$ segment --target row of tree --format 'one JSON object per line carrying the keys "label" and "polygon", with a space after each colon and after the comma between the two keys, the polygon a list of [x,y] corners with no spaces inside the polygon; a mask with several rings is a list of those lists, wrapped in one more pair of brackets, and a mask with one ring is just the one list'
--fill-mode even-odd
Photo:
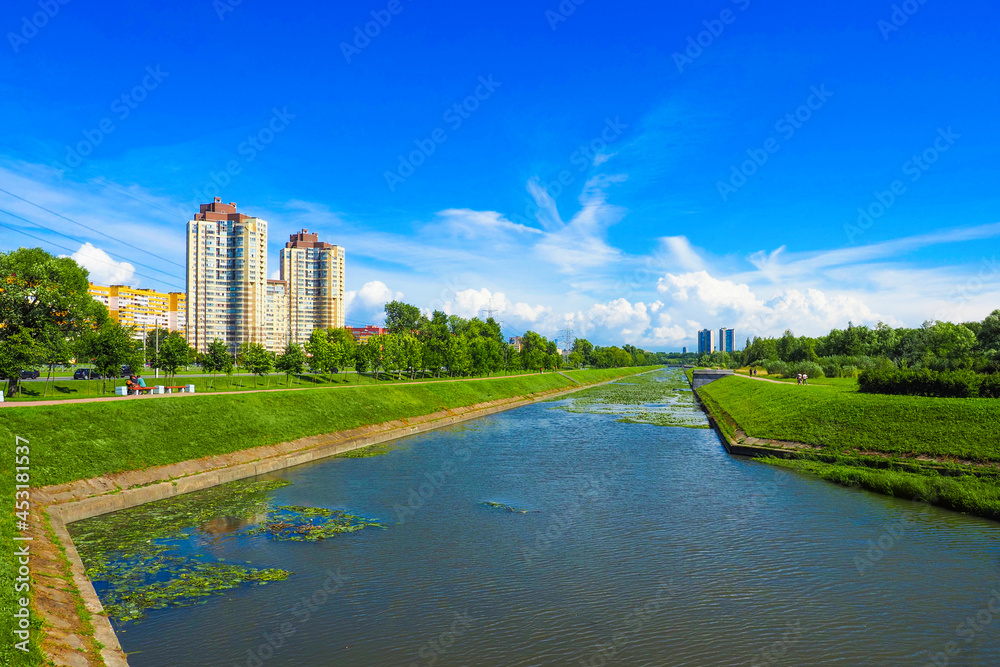
{"label": "row of tree", "polygon": [[980,373],[1000,373],[1000,308],[982,320],[957,324],[939,321],[928,321],[918,328],[894,328],[881,323],[874,327],[848,325],[847,329],[834,329],[827,335],[818,337],[796,336],[788,330],[779,338],[754,337],[741,352],[704,354],[698,361],[699,365],[715,365],[731,367],[760,366],[781,373],[781,369],[812,368],[810,375],[851,376],[862,370],[879,368],[924,369],[935,371],[974,371]]}

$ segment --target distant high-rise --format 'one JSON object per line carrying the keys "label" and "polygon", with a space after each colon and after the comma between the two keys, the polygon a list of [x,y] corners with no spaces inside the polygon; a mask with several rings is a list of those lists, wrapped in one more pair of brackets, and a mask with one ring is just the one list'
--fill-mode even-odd
{"label": "distant high-rise", "polygon": [[264,311],[267,281],[267,221],[237,212],[235,203],[224,204],[218,196],[212,203],[200,205],[200,210],[187,224],[187,306],[186,310],[187,340],[198,352],[206,352],[209,344],[217,337],[234,351],[244,342],[265,343],[265,316]]}
{"label": "distant high-rise", "polygon": [[314,329],[343,328],[345,324],[344,299],[344,273],[345,251],[342,247],[319,241],[317,234],[302,229],[300,233],[292,234],[281,252],[280,272],[281,278],[287,284],[290,327],[290,342],[305,343]]}
{"label": "distant high-rise", "polygon": [[688,353],[688,349],[686,346],[682,348],[682,354],[686,354]]}
{"label": "distant high-rise", "polygon": [[706,354],[710,354],[714,351],[713,338],[713,331],[710,329],[704,329],[698,332],[698,352],[699,356]]}
{"label": "distant high-rise", "polygon": [[735,330],[731,328],[723,328],[725,327],[719,329],[718,351],[723,352],[731,353],[735,351]]}

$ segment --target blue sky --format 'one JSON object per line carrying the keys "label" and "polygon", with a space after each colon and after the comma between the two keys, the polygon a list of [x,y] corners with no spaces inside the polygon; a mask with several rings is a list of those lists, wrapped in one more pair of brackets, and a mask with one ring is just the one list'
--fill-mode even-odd
{"label": "blue sky", "polygon": [[394,298],[471,317],[492,303],[511,334],[532,328],[550,336],[567,327],[599,343],[633,343],[654,349],[694,347],[699,327],[736,326],[738,334],[822,333],[851,321],[916,326],[928,319],[980,319],[1000,305],[998,161],[997,7],[987,2],[827,3],[817,6],[759,0],[671,3],[558,0],[475,4],[408,0],[274,5],[256,0],[172,3],[11,0],[0,11],[0,112],[5,119],[0,154],[0,251],[38,243],[56,253],[76,255],[98,279],[172,290],[183,288],[184,222],[214,194],[270,221],[273,274],[284,235],[305,227],[347,248],[350,322],[377,322],[384,301]]}

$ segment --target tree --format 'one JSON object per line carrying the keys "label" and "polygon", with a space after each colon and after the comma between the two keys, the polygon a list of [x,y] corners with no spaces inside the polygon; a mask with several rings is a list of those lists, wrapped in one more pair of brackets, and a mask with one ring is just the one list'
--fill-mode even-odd
{"label": "tree", "polygon": [[213,373],[213,388],[215,388],[215,374],[218,372],[223,372],[230,376],[233,369],[233,360],[229,353],[227,345],[220,338],[216,338],[208,345],[207,352],[203,358],[202,363],[203,370]]}
{"label": "tree", "polygon": [[39,248],[21,248],[9,253],[0,253],[0,344],[25,328],[36,341],[49,326],[54,327],[66,337],[74,337],[108,319],[107,309],[89,295],[88,272],[69,257],[57,258]]}
{"label": "tree", "polygon": [[392,334],[396,334],[411,333],[418,330],[422,316],[419,309],[415,306],[398,301],[393,301],[385,304],[385,328]]}
{"label": "tree", "polygon": [[182,366],[186,366],[190,361],[192,351],[186,340],[177,332],[173,332],[160,342],[160,348],[157,358],[158,368],[162,369],[171,378],[175,377],[178,369]]}
{"label": "tree", "polygon": [[113,380],[121,375],[121,365],[129,365],[134,368],[142,367],[143,360],[142,347],[140,341],[134,338],[134,327],[122,325],[109,319],[95,330],[85,331],[81,336],[78,356],[82,356],[93,359],[94,369],[103,376],[102,393],[106,390],[106,382],[109,377]]}
{"label": "tree", "polygon": [[286,373],[286,386],[290,386],[290,379],[293,374],[301,374],[304,368],[306,359],[304,351],[298,343],[289,343],[286,347],[282,354],[278,356],[275,365],[276,370]]}
{"label": "tree", "polygon": [[578,338],[574,340],[573,351],[579,353],[581,356],[583,361],[580,363],[593,364],[593,354],[594,346],[586,339]]}
{"label": "tree", "polygon": [[546,339],[535,332],[528,330],[522,337],[522,346],[520,354],[521,362],[524,369],[541,371],[546,362],[547,343]]}
{"label": "tree", "polygon": [[241,347],[240,357],[241,359],[241,365],[254,375],[254,387],[257,387],[257,378],[268,374],[274,369],[274,359],[273,354],[265,349],[263,345],[256,343],[244,343]]}
{"label": "tree", "polygon": [[328,340],[331,346],[332,362],[336,369],[344,369],[353,366],[357,349],[357,343],[352,333],[347,328],[330,328],[327,332]]}
{"label": "tree", "polygon": [[336,368],[335,351],[327,332],[321,329],[315,329],[311,332],[309,340],[305,344],[305,351],[310,356],[309,361],[309,365],[313,371],[320,374],[330,371],[332,380],[332,374]]}
{"label": "tree", "polygon": [[8,338],[0,346],[0,377],[8,379],[7,394],[12,395],[19,390],[20,371],[38,364],[44,353],[43,347],[32,337],[30,329],[23,329]]}
{"label": "tree", "polygon": [[172,333],[165,328],[157,327],[152,330],[148,331],[145,336],[145,361],[153,368],[163,369],[158,362],[158,352],[161,344]]}

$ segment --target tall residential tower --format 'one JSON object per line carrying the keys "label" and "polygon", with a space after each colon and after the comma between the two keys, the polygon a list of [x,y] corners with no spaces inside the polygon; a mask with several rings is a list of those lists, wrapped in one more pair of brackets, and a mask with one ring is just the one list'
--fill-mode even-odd
{"label": "tall residential tower", "polygon": [[289,341],[303,343],[308,340],[313,329],[341,328],[345,327],[344,298],[344,248],[318,240],[318,235],[303,229],[298,233],[290,235],[290,239],[281,251],[280,276],[287,286],[289,322]]}
{"label": "tall residential tower", "polygon": [[244,342],[266,343],[265,299],[267,291],[267,221],[237,212],[235,203],[224,204],[218,196],[212,203],[200,205],[200,211],[187,224],[187,306],[186,310],[187,340],[198,352],[205,352],[213,339],[220,338],[233,352]]}

